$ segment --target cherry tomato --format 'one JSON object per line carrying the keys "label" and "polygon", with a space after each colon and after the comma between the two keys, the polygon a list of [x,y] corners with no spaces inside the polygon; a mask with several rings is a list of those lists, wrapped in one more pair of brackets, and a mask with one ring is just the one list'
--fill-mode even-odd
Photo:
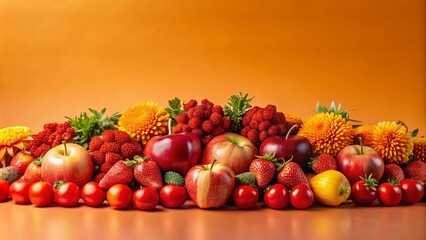
{"label": "cherry tomato", "polygon": [[158,205],[159,201],[159,195],[157,191],[155,189],[151,188],[140,188],[133,193],[133,202],[136,208],[140,209],[141,210],[151,210],[155,208]]}
{"label": "cherry tomato", "polygon": [[375,187],[371,187],[367,185],[366,185],[365,181],[361,180],[353,184],[351,188],[351,193],[350,197],[353,202],[358,205],[369,205],[377,199],[377,190]]}
{"label": "cherry tomato", "polygon": [[292,206],[297,209],[306,209],[310,207],[313,204],[314,200],[314,195],[312,191],[309,186],[310,185],[304,184],[298,184],[291,189],[289,198],[291,206]]}
{"label": "cherry tomato", "polygon": [[288,204],[289,198],[289,194],[288,190],[283,184],[279,183],[272,185],[265,193],[263,198],[266,205],[271,208],[276,209],[281,209],[285,208]]}
{"label": "cherry tomato", "polygon": [[402,198],[402,191],[400,187],[396,185],[394,185],[388,182],[387,182],[380,184],[377,191],[378,191],[378,198],[380,202],[384,205],[389,206],[395,206],[399,204],[401,202]]}
{"label": "cherry tomato", "polygon": [[414,180],[410,179],[405,179],[400,182],[400,187],[402,191],[402,202],[406,203],[407,204],[413,204],[419,202],[422,198],[424,194],[424,188],[422,184]]}
{"label": "cherry tomato", "polygon": [[22,182],[14,181],[10,186],[9,190],[9,194],[13,201],[17,204],[28,204],[30,203],[29,194],[29,190],[31,186],[32,183],[30,182]]}
{"label": "cherry tomato", "polygon": [[236,205],[239,209],[251,209],[255,207],[257,203],[259,198],[259,194],[257,190],[253,187],[246,185],[240,185],[235,188],[233,192],[233,200]]}
{"label": "cherry tomato", "polygon": [[55,190],[55,202],[62,206],[69,207],[75,206],[79,200],[80,198],[80,190],[77,184],[73,182],[66,182],[62,184]]}
{"label": "cherry tomato", "polygon": [[84,185],[81,191],[81,197],[84,203],[89,206],[95,207],[101,205],[104,201],[106,197],[106,193],[102,190],[97,182],[91,181],[93,182],[89,182]]}
{"label": "cherry tomato", "polygon": [[1,179],[0,182],[0,202],[7,201],[9,197],[9,191],[10,185],[8,181]]}
{"label": "cherry tomato", "polygon": [[116,184],[114,185],[108,189],[106,196],[107,201],[110,206],[114,209],[125,209],[129,207],[131,205],[132,201],[132,195],[133,195],[132,191],[130,187],[124,184]]}
{"label": "cherry tomato", "polygon": [[31,185],[31,186],[29,190],[29,196],[31,203],[38,207],[43,207],[48,206],[53,203],[54,199],[54,191],[53,187],[50,183],[46,182],[36,182]]}
{"label": "cherry tomato", "polygon": [[186,190],[183,186],[179,186],[171,184],[166,184],[160,191],[160,200],[163,205],[168,208],[178,208],[184,205],[188,197]]}

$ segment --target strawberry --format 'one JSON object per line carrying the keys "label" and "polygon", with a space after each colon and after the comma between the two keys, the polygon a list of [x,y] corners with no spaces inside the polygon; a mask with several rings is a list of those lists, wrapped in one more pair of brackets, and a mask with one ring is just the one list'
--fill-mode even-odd
{"label": "strawberry", "polygon": [[138,156],[134,158],[141,162],[139,162],[135,167],[134,170],[134,176],[138,183],[145,187],[155,188],[158,192],[163,187],[163,183],[162,176],[160,169],[158,165],[155,161],[150,160],[149,158],[145,158],[139,157]]}
{"label": "strawberry", "polygon": [[256,156],[257,158],[252,161],[249,167],[249,171],[254,174],[257,184],[260,188],[265,188],[268,186],[275,176],[276,171],[276,167],[274,163],[277,160],[273,157],[275,157],[275,153],[270,153],[272,154],[266,154],[262,156]]}
{"label": "strawberry", "polygon": [[113,165],[117,162],[121,160],[124,160],[124,158],[119,154],[111,152],[109,152],[105,154],[105,163],[111,163],[109,164]]}
{"label": "strawberry", "polygon": [[41,170],[42,158],[40,157],[31,162],[26,169],[25,173],[24,174],[19,180],[20,181],[28,182],[32,182],[32,183],[41,181]]}
{"label": "strawberry", "polygon": [[116,184],[124,184],[126,185],[131,183],[133,179],[133,168],[136,162],[133,160],[120,160],[113,165],[99,182],[99,186],[103,189],[105,190],[110,188],[111,187]]}
{"label": "strawberry", "polygon": [[426,181],[426,163],[419,160],[413,160],[403,167],[403,170],[406,178],[412,178],[413,180]]}
{"label": "strawberry", "polygon": [[14,166],[18,171],[19,172],[19,176],[22,176],[25,172],[26,169],[31,162],[35,159],[29,152],[25,151],[20,151],[13,157],[10,163],[10,166]]}
{"label": "strawberry", "polygon": [[295,185],[300,184],[307,184],[309,185],[307,178],[299,164],[290,161],[285,161],[278,169],[277,181],[282,184],[288,189],[292,189]]}
{"label": "strawberry", "polygon": [[337,166],[335,158],[331,155],[330,154],[322,153],[317,157],[312,159],[309,163],[310,166],[313,172],[317,174],[323,172],[327,170],[337,170]]}
{"label": "strawberry", "polygon": [[385,164],[384,168],[384,172],[381,179],[380,183],[387,182],[391,179],[392,179],[397,182],[398,185],[405,177],[403,170],[399,165],[392,163],[390,164]]}

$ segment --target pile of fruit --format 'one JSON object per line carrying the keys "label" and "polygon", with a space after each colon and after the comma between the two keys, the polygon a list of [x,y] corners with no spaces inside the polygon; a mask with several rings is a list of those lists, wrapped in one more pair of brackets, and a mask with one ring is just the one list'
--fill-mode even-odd
{"label": "pile of fruit", "polygon": [[179,208],[187,204],[193,204],[202,209],[229,207],[244,209],[267,207],[275,209],[308,209],[315,203],[333,207],[343,204],[396,206],[413,204],[425,200],[426,172],[426,138],[417,136],[418,130],[411,130],[401,121],[385,121],[372,125],[363,125],[358,121],[350,119],[348,112],[332,102],[329,108],[317,104],[317,112],[305,120],[293,113],[279,111],[275,105],[252,106],[253,97],[241,94],[231,96],[225,105],[217,105],[206,99],[183,102],[177,98],[172,99],[165,108],[151,102],[137,104],[120,113],[105,116],[106,108],[99,112],[92,109],[74,117],[67,117],[63,123],[45,123],[42,131],[35,133],[25,126],[13,126],[0,129],[0,202],[11,200],[18,204],[33,204],[38,207],[57,205],[71,207],[79,203],[94,207],[107,204],[116,209],[136,208],[143,210],[153,210],[160,204],[166,208]]}

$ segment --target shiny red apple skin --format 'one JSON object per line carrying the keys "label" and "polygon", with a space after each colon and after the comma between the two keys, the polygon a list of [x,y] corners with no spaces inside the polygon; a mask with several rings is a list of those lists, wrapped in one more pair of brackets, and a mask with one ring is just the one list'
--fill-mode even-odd
{"label": "shiny red apple skin", "polygon": [[207,164],[211,163],[216,159],[218,163],[222,163],[228,166],[233,170],[235,174],[239,174],[248,171],[250,164],[256,157],[255,157],[258,153],[257,147],[247,138],[241,135],[229,132],[222,134],[215,137],[207,144],[202,153],[200,164]]}
{"label": "shiny red apple skin", "polygon": [[186,132],[162,136],[157,136],[150,139],[144,147],[144,155],[157,163],[163,172],[172,171],[176,172],[183,176],[185,176],[189,169],[198,163],[201,155],[201,143],[199,139],[195,134]]}
{"label": "shiny red apple skin", "polygon": [[360,180],[360,176],[363,177],[367,177],[372,173],[372,177],[379,181],[382,177],[384,172],[384,161],[376,151],[372,148],[367,146],[363,146],[363,151],[361,155],[361,145],[351,145],[346,147],[339,151],[336,157],[336,161],[338,170],[344,174],[348,179],[351,185]]}
{"label": "shiny red apple skin", "polygon": [[189,170],[185,178],[185,186],[189,196],[196,206],[203,209],[222,208],[231,196],[232,193],[235,186],[235,173],[231,168],[224,164],[215,162],[211,164],[197,165]]}
{"label": "shiny red apple skin", "polygon": [[64,144],[57,145],[49,150],[44,156],[42,160],[41,171],[41,177],[44,181],[49,182],[53,186],[55,182],[59,181],[70,182],[74,182],[81,188],[92,179],[94,168],[91,156],[87,149],[75,143],[66,143],[67,155],[65,155],[65,149]]}
{"label": "shiny red apple skin", "polygon": [[313,153],[311,144],[305,137],[296,135],[291,135],[286,138],[281,136],[273,136],[269,137],[262,142],[259,148],[259,154],[262,155],[266,154],[275,153],[275,157],[279,158],[283,158],[287,160],[291,159],[293,157],[292,161],[297,163],[303,168],[305,168]]}

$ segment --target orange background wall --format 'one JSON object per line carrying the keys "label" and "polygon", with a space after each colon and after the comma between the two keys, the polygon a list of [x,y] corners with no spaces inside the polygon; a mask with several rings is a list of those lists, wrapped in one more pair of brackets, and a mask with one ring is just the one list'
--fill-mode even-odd
{"label": "orange background wall", "polygon": [[89,107],[97,109],[107,107],[108,113],[121,112],[135,103],[154,101],[165,107],[168,100],[176,96],[186,100],[207,98],[217,104],[225,104],[229,96],[242,92],[254,96],[254,105],[277,104],[279,111],[290,111],[305,118],[313,114],[317,102],[328,106],[332,100],[342,103],[343,107],[351,110],[351,117],[370,125],[385,120],[403,120],[412,128],[419,128],[422,134],[426,134],[426,100],[425,47],[426,37],[425,28],[425,0],[401,1],[397,0],[363,1],[176,1],[130,1],[86,1],[82,0],[46,1],[0,0],[0,128],[15,125],[27,125],[35,131],[41,130],[43,123],[55,121],[62,122],[65,116],[75,116]]}

